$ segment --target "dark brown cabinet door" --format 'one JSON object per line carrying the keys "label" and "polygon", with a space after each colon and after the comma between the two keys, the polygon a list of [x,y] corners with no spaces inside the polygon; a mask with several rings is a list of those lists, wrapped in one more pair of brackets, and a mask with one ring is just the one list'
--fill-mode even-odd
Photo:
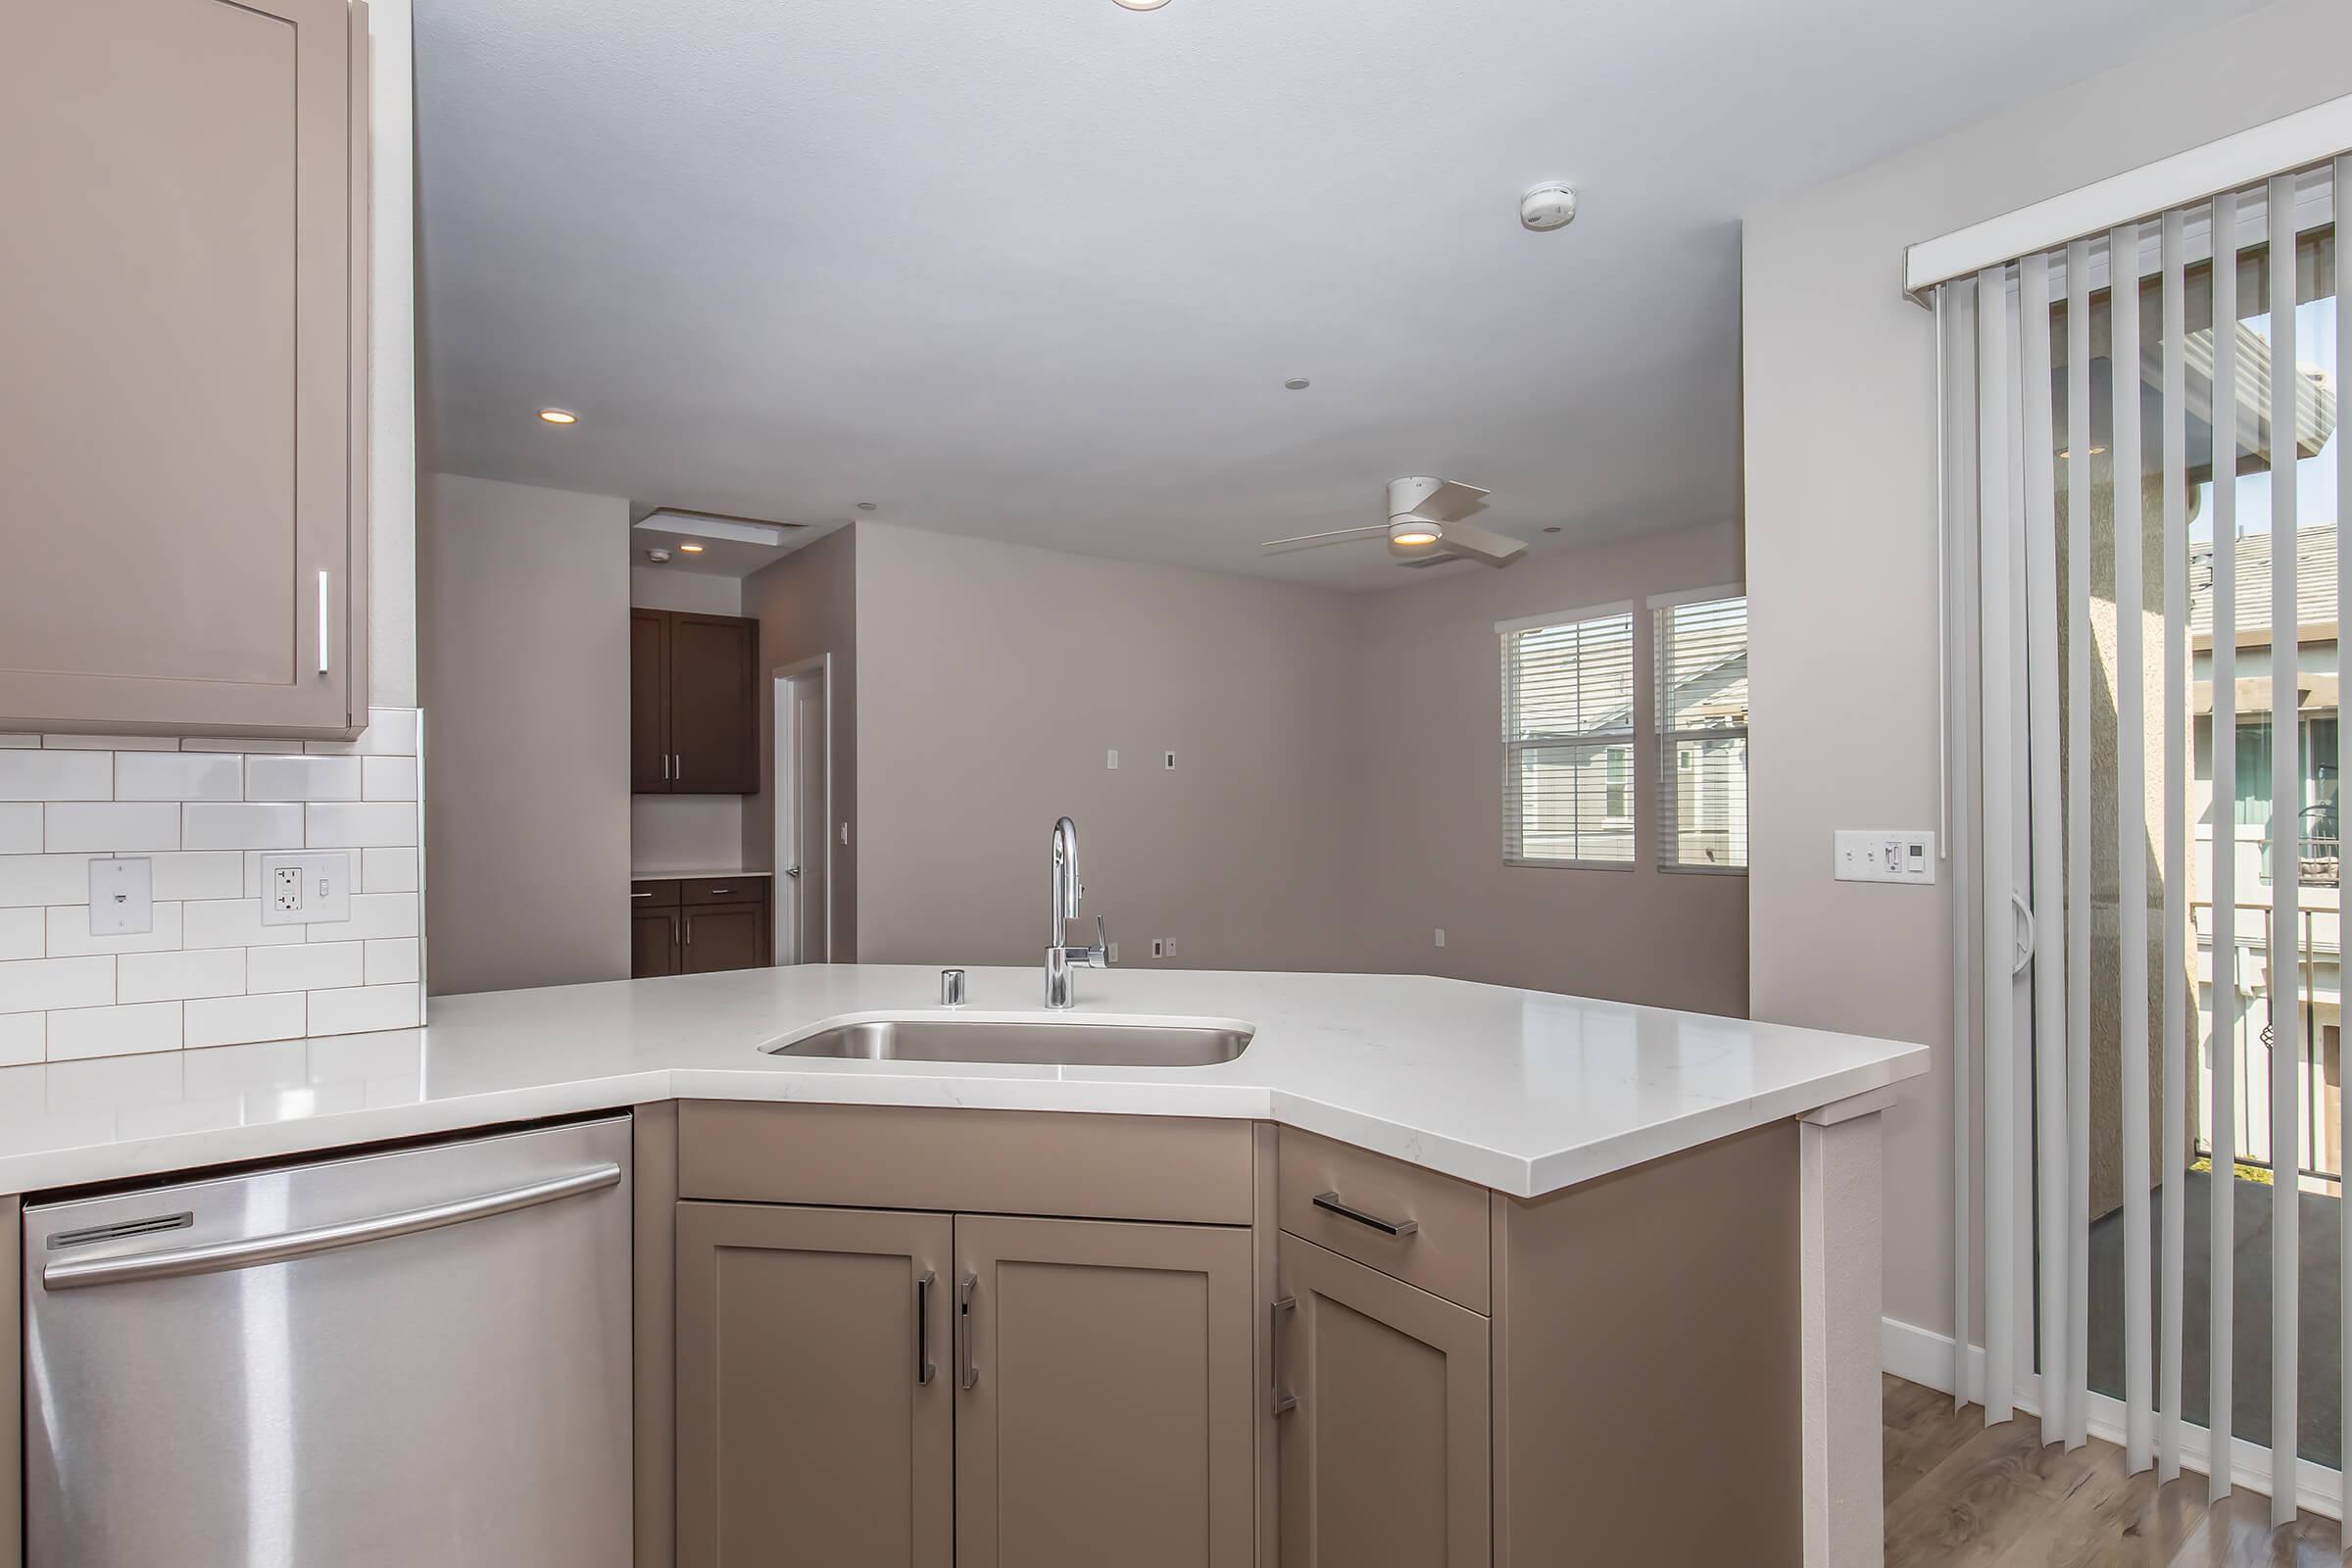
{"label": "dark brown cabinet door", "polygon": [[1487,1568],[1491,1552],[1490,1320],[1285,1232],[1279,1239],[1279,1273],[1290,1308],[1277,1308],[1277,1397],[1296,1399],[1278,1417],[1280,1568]]}
{"label": "dark brown cabinet door", "polygon": [[681,911],[684,929],[681,947],[683,972],[696,974],[763,966],[769,962],[765,907],[758,905],[691,907]]}
{"label": "dark brown cabinet door", "polygon": [[680,972],[679,910],[675,908],[636,908],[632,912],[632,979],[672,975]]}
{"label": "dark brown cabinet door", "polygon": [[957,1214],[954,1221],[960,1315],[956,1426],[957,1568],[1249,1568],[1256,1552],[1250,1233],[1245,1228]]}
{"label": "dark brown cabinet door", "polygon": [[659,611],[634,609],[630,618],[630,756],[632,793],[662,793],[670,791],[670,755],[665,695],[669,616]]}
{"label": "dark brown cabinet door", "polygon": [[680,1568],[768,1568],[785,1563],[859,1568],[948,1568],[954,1560],[955,1292],[949,1280],[952,1222],[947,1214],[689,1202],[678,1204],[676,1238],[677,1560]]}
{"label": "dark brown cabinet door", "polygon": [[757,754],[758,724],[754,673],[757,658],[758,621],[752,619],[676,612],[668,616],[668,739],[673,770],[669,788],[674,793],[756,793],[760,787]]}

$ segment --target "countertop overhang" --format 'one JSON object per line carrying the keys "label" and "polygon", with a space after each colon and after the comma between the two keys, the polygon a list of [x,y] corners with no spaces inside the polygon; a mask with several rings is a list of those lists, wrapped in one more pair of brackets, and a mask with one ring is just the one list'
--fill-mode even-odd
{"label": "countertop overhang", "polygon": [[940,1015],[936,966],[817,965],[433,998],[426,1028],[0,1068],[0,1193],[39,1191],[669,1100],[714,1099],[1261,1119],[1300,1128],[1528,1199],[1915,1077],[1929,1065],[1926,1046],[1423,976],[1122,969],[1079,972],[1076,1009],[1047,1013],[1037,967],[970,969],[964,1018],[1238,1022],[1255,1030],[1250,1049],[1233,1062],[1187,1068],[1084,1067],[849,1060],[762,1054],[759,1047],[864,1015]]}

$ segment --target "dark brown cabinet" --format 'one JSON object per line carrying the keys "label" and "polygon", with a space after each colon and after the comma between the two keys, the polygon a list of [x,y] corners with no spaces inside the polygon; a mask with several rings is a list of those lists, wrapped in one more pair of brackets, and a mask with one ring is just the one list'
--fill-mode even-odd
{"label": "dark brown cabinet", "polygon": [[767,966],[771,961],[767,877],[739,877],[641,880],[632,885],[632,979]]}
{"label": "dark brown cabinet", "polygon": [[756,619],[633,608],[631,612],[631,787],[633,793],[750,794],[759,792],[757,665],[760,622]]}

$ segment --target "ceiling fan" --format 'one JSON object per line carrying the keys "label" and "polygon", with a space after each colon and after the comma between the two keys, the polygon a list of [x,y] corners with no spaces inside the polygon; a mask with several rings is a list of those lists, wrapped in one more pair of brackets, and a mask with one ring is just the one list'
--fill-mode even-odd
{"label": "ceiling fan", "polygon": [[1525,542],[1479,528],[1460,520],[1482,506],[1487,489],[1426,475],[1394,479],[1388,486],[1388,522],[1267,541],[1262,548],[1271,551],[1308,548],[1386,535],[1390,555],[1401,565],[1425,566],[1453,559],[1469,559],[1496,568],[1509,566],[1529,550]]}

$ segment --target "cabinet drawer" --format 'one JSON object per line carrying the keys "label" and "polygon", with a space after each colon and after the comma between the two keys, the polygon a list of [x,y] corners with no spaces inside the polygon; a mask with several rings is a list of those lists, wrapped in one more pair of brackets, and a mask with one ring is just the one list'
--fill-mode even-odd
{"label": "cabinet drawer", "polygon": [[651,907],[675,907],[680,902],[680,884],[674,880],[633,881],[631,893],[631,906],[634,910]]}
{"label": "cabinet drawer", "polygon": [[687,906],[719,904],[765,903],[769,882],[766,877],[723,877],[725,878],[686,879],[674,884],[678,894],[677,902]]}
{"label": "cabinet drawer", "polygon": [[1282,1229],[1482,1314],[1490,1312],[1490,1195],[1485,1188],[1288,1127],[1280,1129],[1278,1151],[1279,1216]]}
{"label": "cabinet drawer", "polygon": [[687,1102],[680,1105],[679,1195],[688,1199],[1246,1225],[1253,1222],[1252,1123],[1240,1120],[885,1106]]}

